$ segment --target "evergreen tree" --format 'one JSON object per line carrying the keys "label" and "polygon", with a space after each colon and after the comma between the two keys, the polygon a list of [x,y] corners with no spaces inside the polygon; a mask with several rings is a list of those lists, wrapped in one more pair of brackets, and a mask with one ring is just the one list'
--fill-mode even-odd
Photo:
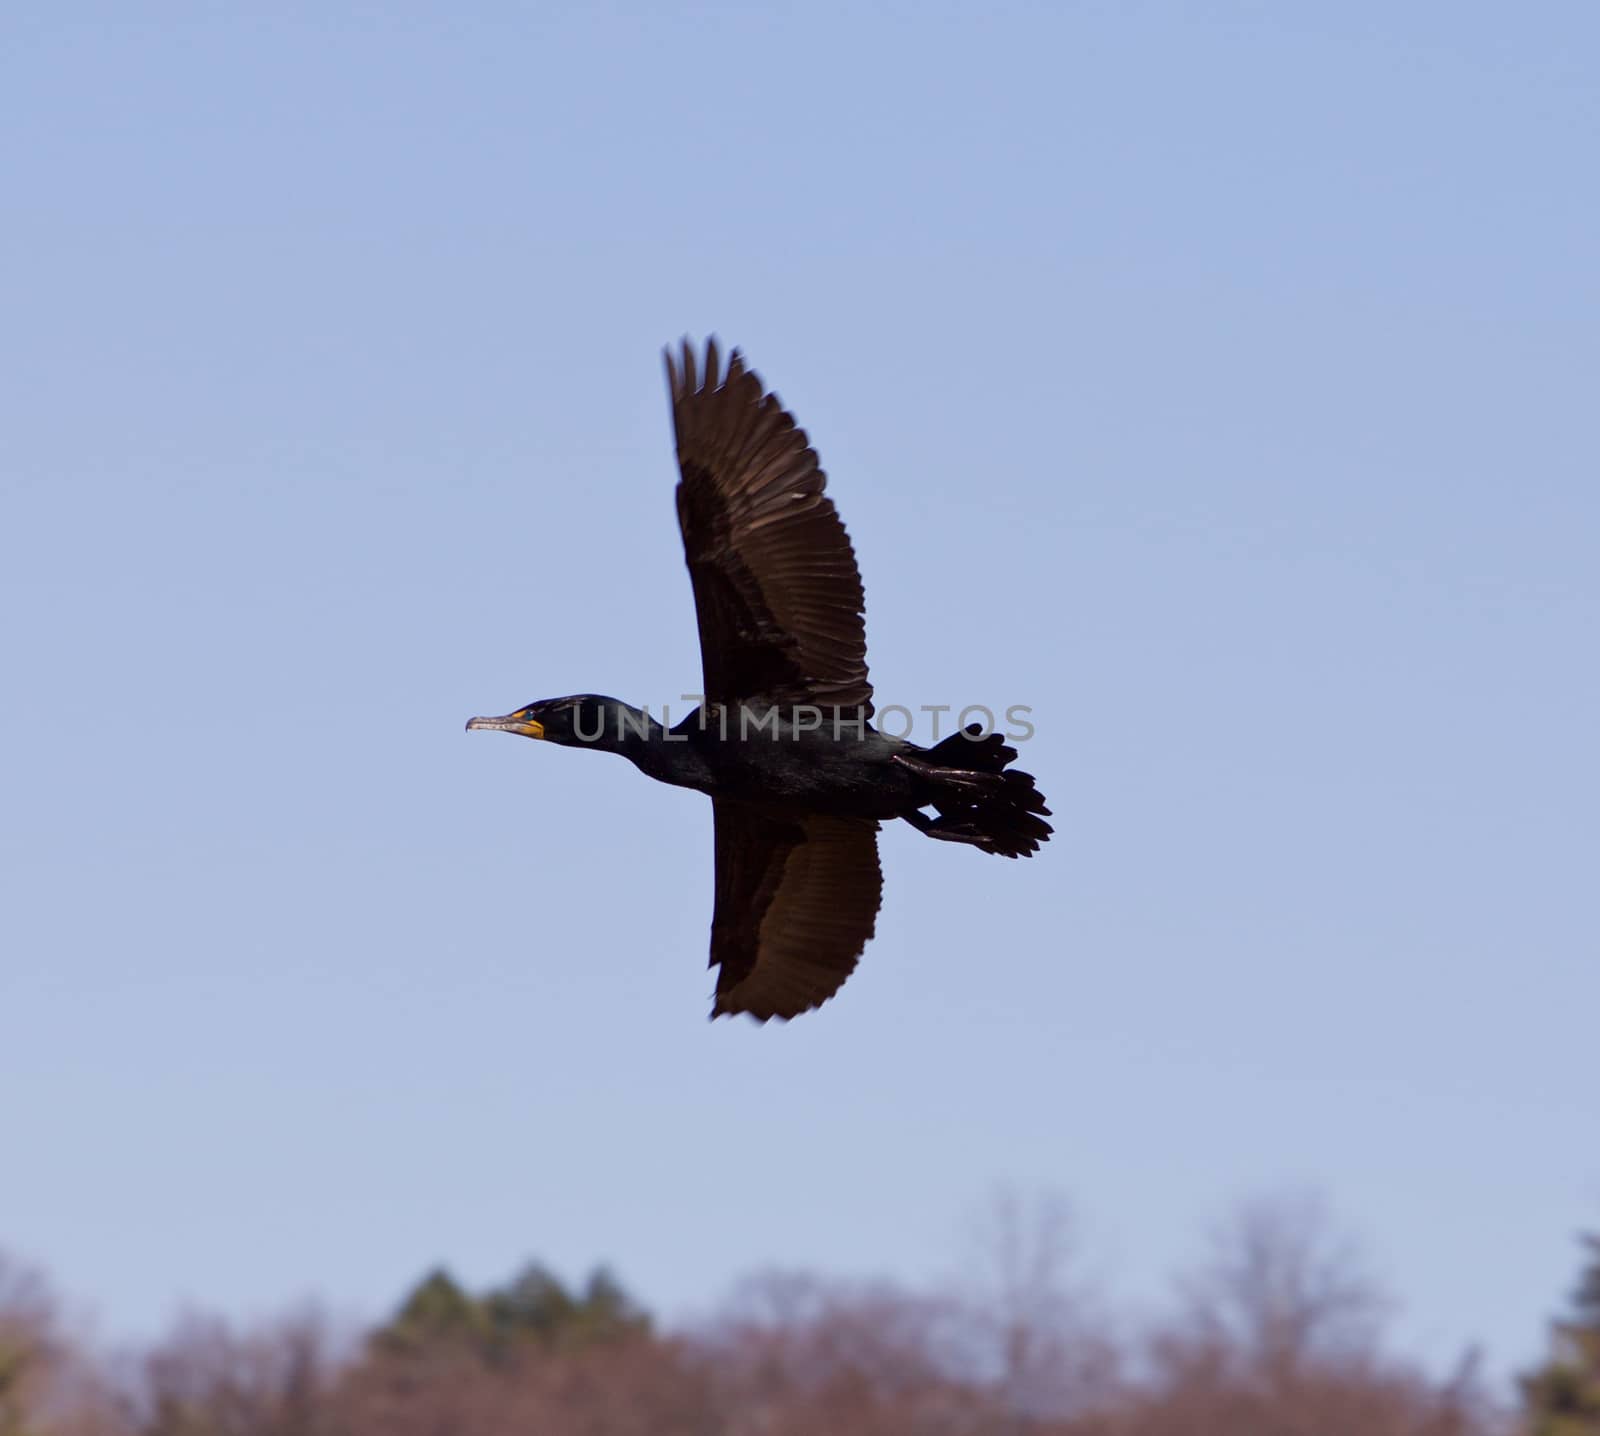
{"label": "evergreen tree", "polygon": [[465,1291],[445,1270],[437,1270],[422,1279],[404,1299],[392,1320],[373,1335],[373,1347],[380,1353],[400,1357],[464,1350],[489,1365],[505,1365],[526,1350],[566,1350],[650,1333],[650,1319],[606,1268],[596,1268],[581,1291],[572,1291],[543,1264],[531,1262],[506,1284],[477,1297]]}
{"label": "evergreen tree", "polygon": [[494,1329],[505,1336],[532,1339],[547,1347],[569,1348],[645,1334],[651,1329],[648,1317],[604,1266],[594,1270],[580,1294],[572,1291],[546,1268],[537,1262],[528,1264],[509,1284],[486,1295],[484,1305]]}
{"label": "evergreen tree", "polygon": [[490,1331],[490,1321],[483,1304],[466,1293],[446,1270],[440,1268],[428,1274],[410,1291],[389,1323],[373,1334],[374,1346],[393,1354],[408,1354],[445,1345],[471,1347],[479,1346]]}
{"label": "evergreen tree", "polygon": [[555,1345],[578,1318],[578,1303],[560,1280],[541,1264],[532,1261],[506,1285],[490,1292],[484,1299],[484,1305],[495,1331],[508,1338],[532,1338],[550,1345]]}
{"label": "evergreen tree", "polygon": [[1523,1400],[1530,1436],[1600,1436],[1600,1235],[1592,1234],[1582,1238],[1590,1256],[1572,1296],[1569,1318],[1554,1325],[1551,1360],[1522,1379]]}

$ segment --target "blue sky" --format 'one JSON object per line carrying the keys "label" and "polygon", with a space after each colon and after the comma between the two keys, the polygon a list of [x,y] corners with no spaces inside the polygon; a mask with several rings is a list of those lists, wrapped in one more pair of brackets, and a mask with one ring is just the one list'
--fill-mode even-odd
{"label": "blue sky", "polygon": [[[1113,1290],[1150,1295],[1233,1200],[1285,1187],[1322,1190],[1399,1295],[1404,1341],[1434,1359],[1481,1338],[1502,1364],[1532,1355],[1600,1209],[1593,1058],[1596,964],[1600,302],[1598,19],[1592,6],[1127,4],[1044,6],[14,6],[1,24],[0,565],[7,684],[0,710],[0,1089],[8,1095],[0,1242],[44,1265],[113,1332],[153,1331],[185,1300],[258,1314],[310,1293],[373,1314],[433,1262],[489,1282],[535,1253],[572,1272],[604,1257],[658,1310],[692,1311],[767,1262],[926,1279],[950,1266],[967,1210],[998,1182],[1068,1193]],[[789,1027],[707,1022],[710,808],[613,760],[461,732],[465,717],[572,690],[658,703],[696,686],[695,626],[675,530],[660,345],[713,330],[745,351],[813,435],[863,562],[874,678],[883,701],[1033,706],[1028,762],[1058,813],[1058,838],[1030,864],[887,831],[881,933],[837,1003]]]}

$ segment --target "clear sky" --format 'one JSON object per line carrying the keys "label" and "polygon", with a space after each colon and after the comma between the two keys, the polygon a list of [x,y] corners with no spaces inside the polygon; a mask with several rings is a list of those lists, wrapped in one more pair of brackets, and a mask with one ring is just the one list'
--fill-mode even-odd
{"label": "clear sky", "polygon": [[[1433,1358],[1480,1338],[1503,1363],[1530,1356],[1577,1266],[1576,1230],[1600,1222],[1597,1003],[1600,266],[1600,13],[1592,4],[1102,4],[1051,5],[12,5],[0,23],[0,592],[3,596],[0,1243],[44,1266],[113,1332],[153,1331],[185,1300],[258,1314],[310,1293],[373,1315],[433,1262],[487,1283],[537,1253],[571,1274],[602,1258],[667,1314],[704,1307],[741,1271],[772,1262],[921,1279],[948,1266],[967,1209],[998,1181],[1068,1193],[1114,1291],[1148,1293],[1240,1195],[1319,1188],[1399,1293],[1404,1340]],[[873,671],[881,701],[1033,706],[1027,760],[1057,812],[1058,839],[1025,864],[888,830],[880,935],[837,1002],[789,1027],[709,1022],[710,805],[605,758],[461,731],[466,716],[583,689],[656,704],[697,685],[695,626],[675,528],[660,345],[710,330],[740,346],[813,434],[864,567]]]}

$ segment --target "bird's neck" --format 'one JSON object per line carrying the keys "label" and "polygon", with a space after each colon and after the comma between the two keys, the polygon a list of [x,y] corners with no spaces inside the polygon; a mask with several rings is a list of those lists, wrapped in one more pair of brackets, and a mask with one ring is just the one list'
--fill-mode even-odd
{"label": "bird's neck", "polygon": [[675,734],[646,712],[613,699],[602,735],[591,742],[593,746],[622,755],[647,775],[662,781],[688,786],[697,786],[695,769],[703,765],[683,736]]}

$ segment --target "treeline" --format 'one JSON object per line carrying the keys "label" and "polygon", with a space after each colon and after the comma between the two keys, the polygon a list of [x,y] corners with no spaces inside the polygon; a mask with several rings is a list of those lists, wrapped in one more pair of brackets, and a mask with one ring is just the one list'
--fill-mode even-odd
{"label": "treeline", "polygon": [[1600,1247],[1597,1243],[1550,1363],[1521,1382],[1521,1412],[1506,1411],[1481,1386],[1468,1359],[1449,1377],[1426,1373],[1384,1343],[1384,1296],[1309,1205],[1283,1202],[1251,1205],[1219,1232],[1207,1260],[1179,1280],[1167,1309],[1138,1322],[1114,1313],[1078,1277],[1069,1227],[1058,1204],[1002,1201],[990,1212],[968,1281],[938,1292],[775,1273],[747,1280],[713,1317],[685,1329],[663,1330],[615,1277],[602,1268],[574,1288],[537,1264],[490,1291],[469,1292],[443,1270],[422,1278],[383,1325],[364,1333],[340,1332],[311,1312],[245,1331],[218,1317],[189,1316],[148,1350],[92,1355],[73,1339],[42,1281],[0,1257],[0,1436],[830,1436],[1426,1436],[1600,1436]]}

